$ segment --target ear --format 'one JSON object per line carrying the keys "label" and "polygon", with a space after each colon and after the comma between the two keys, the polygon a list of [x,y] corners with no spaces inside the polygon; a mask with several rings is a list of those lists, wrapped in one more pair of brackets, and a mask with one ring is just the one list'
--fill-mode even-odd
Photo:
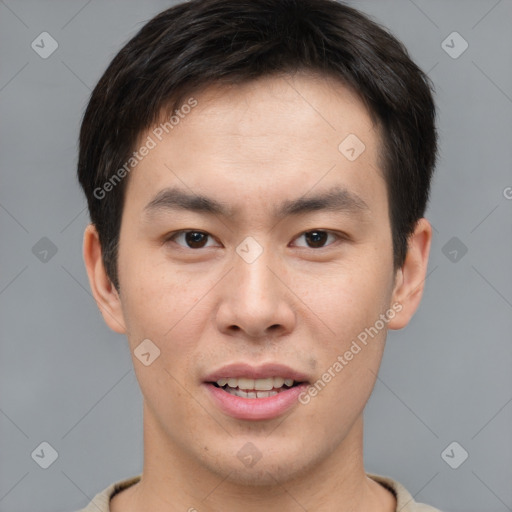
{"label": "ear", "polygon": [[114,331],[121,334],[126,334],[126,329],[119,294],[106,273],[103,263],[101,246],[96,228],[93,224],[89,224],[85,229],[83,243],[83,255],[91,290],[94,298],[100,310],[107,325]]}
{"label": "ear", "polygon": [[423,292],[427,269],[432,236],[432,229],[430,223],[424,218],[420,218],[417,223],[414,232],[409,236],[407,253],[403,266],[397,272],[395,278],[395,284],[392,296],[392,305],[397,303],[401,305],[401,309],[388,323],[388,328],[397,330],[406,326],[414,314],[420,302]]}

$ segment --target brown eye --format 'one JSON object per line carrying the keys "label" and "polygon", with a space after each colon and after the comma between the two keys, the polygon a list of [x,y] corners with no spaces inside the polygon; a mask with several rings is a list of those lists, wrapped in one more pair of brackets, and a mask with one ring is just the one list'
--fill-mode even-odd
{"label": "brown eye", "polygon": [[[337,240],[343,238],[342,235],[330,231],[324,230],[316,229],[304,232],[295,239],[295,245],[300,247],[307,248],[319,249],[323,248],[332,244]],[[303,243],[299,241],[304,240]]]}
{"label": "brown eye", "polygon": [[324,231],[311,231],[306,233],[305,234],[305,238],[310,247],[318,248],[319,247],[323,247],[325,243],[328,238],[328,233]]}
{"label": "brown eye", "polygon": [[211,237],[208,233],[206,233],[199,231],[189,230],[187,231],[181,231],[177,232],[173,235],[167,239],[168,242],[173,241],[182,247],[187,248],[196,249],[200,249],[208,246],[208,242]]}
{"label": "brown eye", "polygon": [[205,233],[190,231],[185,234],[185,239],[187,244],[192,248],[199,248],[204,247],[207,240],[207,236]]}

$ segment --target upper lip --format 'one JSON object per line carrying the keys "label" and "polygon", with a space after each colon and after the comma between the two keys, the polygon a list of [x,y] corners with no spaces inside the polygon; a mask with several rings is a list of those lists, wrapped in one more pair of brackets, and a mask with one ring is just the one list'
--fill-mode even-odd
{"label": "upper lip", "polygon": [[292,379],[297,382],[308,382],[308,376],[303,373],[293,369],[285,365],[278,363],[268,363],[258,366],[254,366],[247,363],[240,362],[227,365],[220,368],[207,375],[204,379],[205,382],[215,382],[223,378],[245,378],[260,379],[274,377],[279,377]]}

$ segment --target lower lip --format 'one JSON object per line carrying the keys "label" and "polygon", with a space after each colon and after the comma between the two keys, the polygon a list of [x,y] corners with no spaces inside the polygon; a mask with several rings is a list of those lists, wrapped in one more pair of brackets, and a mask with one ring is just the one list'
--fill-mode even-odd
{"label": "lower lip", "polygon": [[307,388],[308,384],[301,384],[277,393],[276,395],[264,398],[244,398],[233,395],[210,383],[204,383],[207,389],[216,404],[224,413],[235,418],[245,420],[264,420],[276,418],[284,413],[298,403],[298,395]]}

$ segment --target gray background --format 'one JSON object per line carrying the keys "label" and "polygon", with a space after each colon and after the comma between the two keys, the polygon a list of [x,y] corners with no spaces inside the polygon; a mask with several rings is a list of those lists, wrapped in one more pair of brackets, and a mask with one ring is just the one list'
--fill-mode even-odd
{"label": "gray background", "polygon": [[[1,337],[0,378],[0,512],[53,512],[79,509],[110,483],[139,473],[142,468],[142,403],[125,338],[108,330],[89,291],[81,254],[83,230],[89,218],[75,176],[77,135],[81,116],[91,90],[115,52],[152,16],[173,3],[168,1],[4,0],[0,2],[0,229],[0,327]],[[407,46],[413,58],[433,78],[437,91],[441,153],[428,214],[435,230],[425,295],[419,311],[405,330],[390,333],[381,372],[366,412],[366,470],[388,475],[402,482],[417,499],[451,512],[503,512],[512,510],[512,281],[511,277],[512,147],[512,1],[373,0],[352,3],[392,30]],[[42,469],[30,455],[45,440],[58,452],[58,459],[47,469]],[[30,45],[45,30],[58,42],[58,49],[44,60]],[[456,30],[470,45],[457,59],[447,53],[441,43]],[[470,456],[458,469],[452,469],[440,455],[453,440],[460,444],[449,452],[451,464],[460,462],[463,448]],[[452,53],[462,48],[460,39],[447,39]]]}

